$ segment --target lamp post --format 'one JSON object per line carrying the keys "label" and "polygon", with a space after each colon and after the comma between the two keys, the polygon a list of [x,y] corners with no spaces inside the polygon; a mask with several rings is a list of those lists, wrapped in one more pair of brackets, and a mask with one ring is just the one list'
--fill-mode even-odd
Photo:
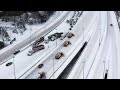
{"label": "lamp post", "polygon": [[55,60],[53,55],[53,80],[54,78],[54,60]]}
{"label": "lamp post", "polygon": [[14,74],[15,79],[16,79],[15,70],[15,60],[14,62],[15,55],[13,55],[13,62]]}
{"label": "lamp post", "polygon": [[105,71],[105,61],[103,61],[104,66],[104,70],[103,77],[104,79]]}
{"label": "lamp post", "polygon": [[[57,38],[56,40],[56,47],[57,45]],[[56,31],[57,34],[57,29],[55,29]]]}
{"label": "lamp post", "polygon": [[32,26],[30,29],[30,46],[31,44],[31,36]]}

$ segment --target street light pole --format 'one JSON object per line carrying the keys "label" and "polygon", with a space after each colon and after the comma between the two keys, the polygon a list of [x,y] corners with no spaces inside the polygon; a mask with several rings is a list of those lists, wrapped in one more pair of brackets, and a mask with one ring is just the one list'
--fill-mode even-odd
{"label": "street light pole", "polygon": [[16,79],[15,70],[15,61],[14,60],[15,56],[13,54],[13,62],[14,74],[15,79]]}
{"label": "street light pole", "polygon": [[[56,40],[56,47],[57,45],[57,38]],[[55,29],[56,31],[57,34],[57,29]]]}
{"label": "street light pole", "polygon": [[54,56],[53,58],[53,80],[54,78]]}
{"label": "street light pole", "polygon": [[[104,65],[104,70],[103,77],[104,79],[105,71],[105,65]],[[105,64],[105,61],[103,61],[103,65],[104,63]]]}
{"label": "street light pole", "polygon": [[31,36],[32,26],[30,29],[30,46],[31,44]]}

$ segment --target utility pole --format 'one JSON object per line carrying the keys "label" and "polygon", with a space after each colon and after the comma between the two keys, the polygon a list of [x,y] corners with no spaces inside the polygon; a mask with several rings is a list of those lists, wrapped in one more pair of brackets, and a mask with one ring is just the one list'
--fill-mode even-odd
{"label": "utility pole", "polygon": [[99,43],[99,47],[101,43],[101,27],[100,30],[100,34]]}
{"label": "utility pole", "polygon": [[84,72],[85,66],[85,60],[84,58],[83,65],[83,79],[85,79],[85,70]]}
{"label": "utility pole", "polygon": [[15,72],[16,74],[15,69],[15,60],[14,62],[15,55],[13,55],[13,62],[14,74],[15,80],[16,78]]}
{"label": "utility pole", "polygon": [[31,36],[32,26],[30,29],[30,46],[31,44]]}
{"label": "utility pole", "polygon": [[105,71],[105,61],[103,61],[104,66],[104,70],[103,77],[104,79]]}
{"label": "utility pole", "polygon": [[[56,47],[57,45],[57,38],[56,40]],[[56,31],[57,34],[57,29],[55,29]]]}
{"label": "utility pole", "polygon": [[54,78],[54,60],[55,60],[53,55],[53,80]]}
{"label": "utility pole", "polygon": [[83,46],[84,44],[84,26],[83,28]]}

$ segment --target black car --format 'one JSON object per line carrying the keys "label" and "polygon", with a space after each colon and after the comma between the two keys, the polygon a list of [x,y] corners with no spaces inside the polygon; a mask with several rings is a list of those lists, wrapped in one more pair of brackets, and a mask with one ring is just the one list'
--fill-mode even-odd
{"label": "black car", "polygon": [[43,64],[39,64],[38,67],[38,68],[42,68],[43,66]]}
{"label": "black car", "polygon": [[14,55],[18,54],[20,51],[21,50],[16,50],[14,53]]}
{"label": "black car", "polygon": [[5,65],[8,66],[12,65],[12,62],[10,62]]}
{"label": "black car", "polygon": [[110,24],[110,26],[113,26],[113,24]]}
{"label": "black car", "polygon": [[49,40],[52,41],[53,41],[61,37],[63,33],[63,32],[59,33],[55,33],[49,36],[48,37]]}

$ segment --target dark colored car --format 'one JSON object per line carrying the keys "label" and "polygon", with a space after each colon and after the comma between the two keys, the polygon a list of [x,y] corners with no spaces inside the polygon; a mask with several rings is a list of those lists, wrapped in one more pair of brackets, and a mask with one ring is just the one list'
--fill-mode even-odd
{"label": "dark colored car", "polygon": [[21,50],[16,50],[14,53],[14,55],[18,54],[20,51]]}
{"label": "dark colored car", "polygon": [[110,24],[110,26],[113,26],[113,24]]}
{"label": "dark colored car", "polygon": [[46,78],[46,73],[45,72],[40,72],[42,73],[38,73],[41,75],[37,78],[39,79]]}
{"label": "dark colored car", "polygon": [[12,62],[10,62],[5,65],[8,66],[12,65]]}
{"label": "dark colored car", "polygon": [[53,41],[61,37],[63,33],[63,32],[59,33],[55,33],[49,36],[48,37],[49,40],[52,41]]}
{"label": "dark colored car", "polygon": [[42,68],[43,66],[43,64],[39,64],[38,67],[38,68]]}
{"label": "dark colored car", "polygon": [[38,45],[44,41],[44,37],[42,37],[40,38],[33,43],[33,47]]}

